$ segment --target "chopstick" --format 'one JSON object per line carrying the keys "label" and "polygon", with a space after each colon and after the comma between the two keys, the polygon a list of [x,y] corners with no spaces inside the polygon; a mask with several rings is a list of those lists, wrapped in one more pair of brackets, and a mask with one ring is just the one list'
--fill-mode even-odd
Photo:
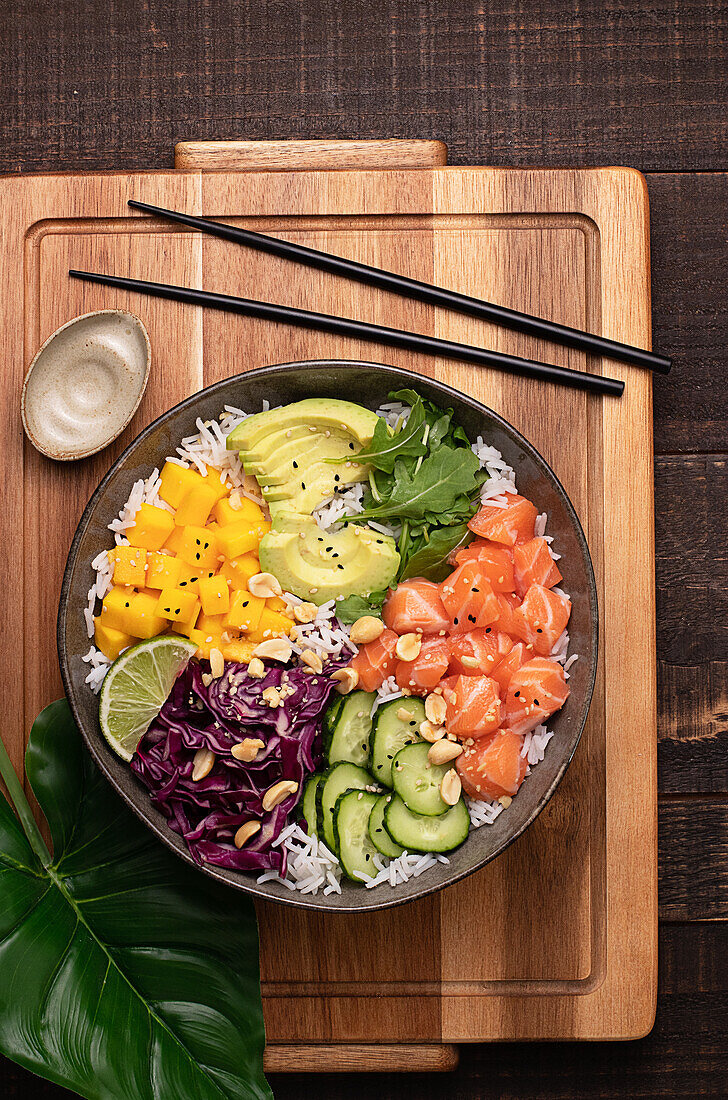
{"label": "chopstick", "polygon": [[162,298],[360,339],[386,345],[473,363],[525,376],[567,385],[595,393],[620,396],[625,388],[622,381],[561,367],[412,332],[286,306],[191,288],[71,269],[68,274],[74,278]]}
{"label": "chopstick", "polygon": [[665,356],[463,294],[285,240],[200,217],[189,215],[131,199],[127,203],[132,208],[172,220],[211,235],[339,275],[410,298],[480,318],[514,330],[588,353],[613,359],[668,374],[672,361]]}

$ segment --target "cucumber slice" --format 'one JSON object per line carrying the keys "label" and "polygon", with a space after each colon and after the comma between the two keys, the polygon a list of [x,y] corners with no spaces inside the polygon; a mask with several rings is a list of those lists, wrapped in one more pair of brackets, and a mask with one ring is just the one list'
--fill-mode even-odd
{"label": "cucumber slice", "polygon": [[470,821],[468,810],[462,798],[444,814],[437,816],[420,815],[409,810],[399,796],[395,795],[385,809],[384,820],[386,828],[395,842],[403,846],[407,851],[428,852],[448,852],[462,844],[468,836]]}
{"label": "cucumber slice", "polygon": [[343,705],[345,697],[336,693],[330,702],[323,716],[322,725],[322,730],[324,742],[324,749],[327,750],[334,728],[335,720]]}
{"label": "cucumber slice", "polygon": [[384,823],[384,812],[393,796],[390,792],[379,796],[371,811],[368,828],[371,840],[380,853],[390,858],[396,858],[404,853],[404,849],[394,842],[386,830]]}
{"label": "cucumber slice", "polygon": [[340,762],[329,769],[323,776],[323,781],[318,785],[316,798],[317,802],[317,835],[322,838],[331,851],[337,854],[334,830],[334,812],[337,799],[348,790],[361,790],[374,784],[372,777],[366,770],[349,762]]}
{"label": "cucumber slice", "polygon": [[427,742],[422,741],[417,743],[404,746],[395,756],[392,767],[393,788],[409,809],[418,814],[435,816],[446,813],[449,807],[440,794],[440,786],[445,775],[452,767],[452,763],[441,765],[430,764],[428,758],[430,746]]}
{"label": "cucumber slice", "polygon": [[[371,751],[369,763],[370,770],[375,779],[388,787],[392,787],[392,762],[396,754],[404,745],[421,741],[419,726],[425,719],[424,703],[418,697],[408,697],[394,700],[382,706],[375,712],[374,725],[371,737]],[[398,716],[400,711],[406,711],[410,716],[406,721]]]}
{"label": "cucumber slice", "polygon": [[313,774],[307,780],[305,784],[301,804],[302,815],[305,820],[306,830],[310,836],[317,836],[317,820],[316,797],[317,789],[323,778],[322,774]]}
{"label": "cucumber slice", "polygon": [[327,746],[327,758],[330,766],[341,761],[347,761],[363,767],[368,763],[370,747],[370,736],[372,724],[371,710],[375,697],[374,693],[358,691],[343,698],[342,703],[335,715],[330,721],[331,736]]}
{"label": "cucumber slice", "polygon": [[333,820],[336,843],[336,850],[344,873],[350,880],[362,882],[364,874],[374,878],[378,872],[373,860],[378,851],[371,839],[368,826],[371,813],[380,796],[371,792],[353,790],[340,795],[335,806]]}

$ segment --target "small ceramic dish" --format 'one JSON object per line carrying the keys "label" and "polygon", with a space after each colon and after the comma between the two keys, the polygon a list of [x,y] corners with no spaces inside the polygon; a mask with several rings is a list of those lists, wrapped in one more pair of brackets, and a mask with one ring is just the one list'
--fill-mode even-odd
{"label": "small ceramic dish", "polygon": [[100,451],[118,437],[130,421],[145,391],[151,364],[151,346],[146,328],[136,316],[121,310],[102,310],[76,317],[59,328],[45,341],[35,356],[26,375],[21,400],[21,413],[25,432],[35,448],[48,457],[60,461],[80,459]]}
{"label": "small ceramic dish", "polygon": [[385,885],[372,890],[344,881],[341,894],[301,894],[273,881],[258,883],[255,875],[203,864],[201,868],[208,875],[250,895],[304,909],[355,912],[385,909],[432,893],[481,868],[511,844],[534,821],[554,793],[577,747],[589,710],[597,669],[598,621],[596,586],[588,548],[577,515],[559,480],[538,451],[504,419],[479,402],[436,381],[408,371],[370,363],[326,360],[264,367],[221,381],[184,400],[143,430],[108,471],[86,507],[71,546],[61,593],[58,622],[58,647],[63,683],[75,718],[93,758],[117,792],[158,837],[188,863],[196,865],[182,838],[172,831],[137,776],[114,754],[101,733],[98,716],[99,700],[84,683],[89,667],[81,660],[89,645],[83,615],[93,574],[90,562],[112,541],[107,526],[128,497],[133,482],[161,466],[183,437],[196,433],[196,419],[215,420],[225,404],[257,412],[266,398],[274,407],[315,395],[346,398],[376,410],[392,390],[410,386],[442,407],[451,407],[471,438],[481,435],[495,446],[515,470],[520,491],[549,515],[549,529],[562,556],[559,564],[573,605],[569,628],[572,651],[581,655],[570,671],[568,705],[548,722],[555,735],[545,756],[514,799],[512,805],[489,826],[472,830],[464,845],[448,854],[449,862],[392,889]]}

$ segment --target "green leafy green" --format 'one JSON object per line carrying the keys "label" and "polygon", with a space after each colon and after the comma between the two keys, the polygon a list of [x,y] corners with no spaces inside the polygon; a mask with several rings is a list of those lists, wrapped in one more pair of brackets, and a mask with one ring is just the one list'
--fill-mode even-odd
{"label": "green leafy green", "polygon": [[413,406],[417,402],[421,402],[424,409],[426,423],[430,426],[430,432],[428,438],[428,445],[432,451],[443,443],[449,446],[461,446],[470,447],[470,442],[464,429],[460,426],[452,423],[454,412],[452,408],[444,410],[428,400],[424,399],[413,390],[405,388],[401,390],[390,392],[389,397],[391,401],[400,401],[405,404]]}
{"label": "green leafy green", "polygon": [[26,773],[48,824],[54,851],[50,856],[1,741],[0,769],[19,817],[0,794],[0,1052],[43,1077],[95,1100],[173,1100],[272,1100],[262,1071],[264,1033],[259,984],[257,927],[251,902],[201,875],[164,848],[117,799],[85,751],[65,700],[49,705],[34,723],[26,757]]}
{"label": "green leafy green", "polygon": [[354,517],[357,522],[372,519],[395,518],[448,524],[472,515],[472,498],[482,481],[478,459],[469,448],[451,448],[442,446],[411,468],[401,459],[396,460],[393,478],[384,497],[380,482],[379,490],[383,497],[382,502],[366,509]]}
{"label": "green leafy green", "polygon": [[[375,427],[371,442],[356,454],[356,460],[388,473],[392,473],[397,458],[411,457],[416,458],[427,453],[427,448],[423,441],[425,425],[425,410],[420,397],[413,404],[407,420],[400,430],[393,434],[386,421],[380,417]],[[334,463],[349,461],[351,456],[328,461]]]}
{"label": "green leafy green", "polygon": [[398,579],[403,580],[413,577],[420,577],[437,582],[444,580],[452,571],[452,566],[449,562],[450,555],[458,549],[467,545],[474,536],[465,523],[448,526],[440,526],[430,529],[426,538],[424,533],[410,544],[406,563]]}
{"label": "green leafy green", "polygon": [[387,594],[387,589],[369,593],[368,596],[352,595],[336,602],[336,615],[340,622],[347,624],[351,624],[364,615],[370,615],[381,617],[382,606]]}

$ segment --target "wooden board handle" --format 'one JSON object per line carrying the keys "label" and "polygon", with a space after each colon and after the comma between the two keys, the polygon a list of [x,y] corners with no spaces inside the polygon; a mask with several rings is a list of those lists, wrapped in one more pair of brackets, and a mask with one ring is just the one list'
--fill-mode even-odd
{"label": "wooden board handle", "polygon": [[208,171],[267,171],[423,168],[443,166],[447,163],[447,146],[439,141],[390,139],[372,141],[338,140],[226,141],[186,141],[175,144],[175,165],[177,169]]}
{"label": "wooden board handle", "polygon": [[450,1044],[363,1044],[359,1043],[341,1044],[272,1044],[265,1047],[264,1068],[267,1073],[374,1073],[378,1072],[401,1073],[417,1072],[444,1073],[453,1072],[459,1065],[459,1051],[457,1046]]}

